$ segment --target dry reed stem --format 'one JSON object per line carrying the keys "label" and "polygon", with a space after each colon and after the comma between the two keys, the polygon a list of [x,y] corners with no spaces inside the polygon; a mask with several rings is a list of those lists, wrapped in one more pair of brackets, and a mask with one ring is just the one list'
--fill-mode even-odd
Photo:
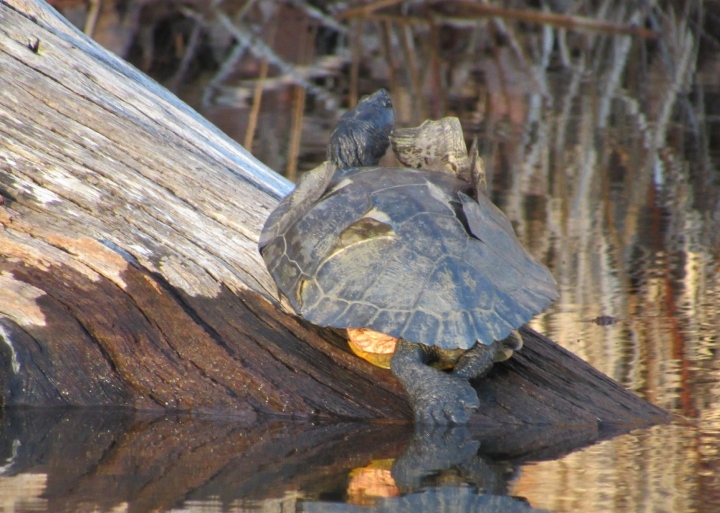
{"label": "dry reed stem", "polygon": [[636,26],[616,24],[582,16],[578,16],[544,12],[527,9],[508,9],[485,4],[480,4],[462,0],[457,0],[452,4],[470,12],[464,14],[474,14],[480,16],[492,16],[530,23],[545,24],[568,29],[582,29],[598,31],[616,34],[634,35],[649,39],[655,39],[660,35],[655,31]]}
{"label": "dry reed stem", "polygon": [[446,99],[447,95],[444,87],[443,87],[441,58],[439,50],[440,46],[439,30],[439,26],[433,23],[430,28],[430,36],[428,43],[427,51],[430,56],[430,75],[432,87],[431,107],[431,116],[436,119],[442,117],[447,110],[446,105]]}
{"label": "dry reed stem", "polygon": [[260,63],[259,74],[255,84],[253,95],[253,101],[248,120],[248,125],[243,146],[250,152],[252,152],[252,146],[257,125],[257,122],[260,110],[262,98],[264,82],[267,77],[269,67],[267,58],[263,58]]}
{"label": "dry reed stem", "polygon": [[353,106],[357,104],[359,96],[359,88],[358,84],[359,80],[359,71],[362,54],[361,48],[363,24],[363,20],[357,20],[353,22],[355,30],[352,31],[353,40],[352,38],[350,78],[349,99],[348,107]]}
{"label": "dry reed stem", "polygon": [[290,139],[286,169],[286,178],[294,183],[297,179],[297,174],[298,158],[300,150],[304,112],[306,101],[306,92],[305,88],[296,84],[293,88],[292,98],[293,104]]}
{"label": "dry reed stem", "polygon": [[[261,61],[258,76],[253,93],[253,101],[249,115],[248,122],[248,126],[244,141],[244,147],[251,153],[255,132],[257,128],[258,118],[261,106],[264,85],[268,74],[269,66],[269,57],[264,57]],[[268,39],[267,46],[271,47],[274,41],[277,24],[273,22],[268,31]]]}
{"label": "dry reed stem", "polygon": [[89,0],[89,4],[87,16],[83,30],[83,31],[87,36],[92,38],[94,34],[97,22],[101,8],[102,0]]}
{"label": "dry reed stem", "polygon": [[[458,1],[442,3],[444,7],[451,5],[460,8],[462,12],[449,16],[439,13],[432,18],[434,23],[450,22],[454,20],[461,20],[466,23],[469,17],[495,17],[512,20],[576,30],[589,30],[615,34],[631,35],[649,39],[656,39],[660,36],[657,31],[638,26],[612,23],[587,17],[544,12],[528,9],[511,9],[466,1]],[[387,0],[372,3],[364,6],[346,10],[336,15],[336,19],[362,18],[387,21],[403,24],[427,24],[432,22],[428,19],[418,17],[387,14],[375,14],[377,10],[399,4],[400,0]]]}
{"label": "dry reed stem", "polygon": [[[173,76],[168,82],[167,86],[169,90],[175,92],[183,81],[187,72],[200,44],[200,37],[203,31],[203,24],[198,16],[193,16],[195,22],[188,43],[183,52],[183,56],[177,70]],[[177,36],[180,38],[180,45],[182,42],[181,36]]]}
{"label": "dry reed stem", "polygon": [[381,45],[384,57],[388,65],[388,71],[390,87],[390,91],[394,91],[398,88],[397,73],[397,66],[392,49],[392,40],[390,36],[392,28],[392,25],[388,22],[377,22],[378,31],[381,36]]}
{"label": "dry reed stem", "polygon": [[[295,182],[297,178],[298,157],[299,157],[307,93],[306,89],[301,85],[294,85],[292,96],[293,105],[290,138],[288,152],[288,157],[286,167],[286,177],[291,181]],[[310,24],[310,34],[305,33],[301,42],[302,48],[300,59],[300,64],[305,65],[311,63],[314,56],[314,43],[317,32],[317,24]]]}
{"label": "dry reed stem", "polygon": [[425,111],[427,109],[422,108],[423,102],[420,100],[423,98],[422,87],[419,70],[415,58],[416,53],[414,50],[414,39],[411,30],[408,26],[401,26],[399,38],[404,60],[408,75],[410,88],[412,91],[412,115],[411,119],[413,124],[418,124],[426,118]]}
{"label": "dry reed stem", "polygon": [[340,20],[344,19],[362,17],[366,17],[372,14],[377,10],[393,6],[403,2],[405,0],[378,0],[362,6],[361,6],[348,9],[337,14],[335,17]]}

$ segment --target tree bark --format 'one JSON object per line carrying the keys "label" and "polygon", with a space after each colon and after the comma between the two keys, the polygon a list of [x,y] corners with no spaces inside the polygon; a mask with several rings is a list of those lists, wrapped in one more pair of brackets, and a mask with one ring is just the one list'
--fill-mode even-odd
{"label": "tree bark", "polygon": [[[211,411],[251,419],[263,414],[309,417],[403,419],[411,417],[403,390],[391,374],[352,356],[341,333],[317,327],[277,309],[277,291],[256,249],[262,222],[293,185],[269,170],[162,87],[83,36],[40,0],[0,0],[0,198],[0,342],[0,397],[5,406],[113,405],[144,409]],[[525,328],[525,348],[510,361],[500,365],[478,387],[483,409],[472,421],[489,424],[572,424],[617,423],[637,425],[667,420],[665,412],[641,400],[543,336]]]}

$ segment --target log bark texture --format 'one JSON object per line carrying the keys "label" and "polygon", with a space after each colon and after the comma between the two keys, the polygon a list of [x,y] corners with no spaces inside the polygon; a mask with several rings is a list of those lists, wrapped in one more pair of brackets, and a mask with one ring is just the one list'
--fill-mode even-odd
{"label": "log bark texture", "polygon": [[[313,326],[277,309],[277,292],[255,247],[263,220],[293,185],[269,170],[154,81],[90,41],[40,0],[0,0],[0,198],[0,383],[0,399],[4,405],[61,406],[113,405],[144,409],[212,411],[252,419],[261,414],[307,417],[406,419],[411,414],[401,387],[388,371],[376,368],[350,354],[341,333]],[[483,407],[473,421],[491,424],[592,424],[599,422],[637,425],[666,420],[664,412],[643,401],[542,336],[525,329],[526,346],[513,360],[498,366],[478,388]]]}

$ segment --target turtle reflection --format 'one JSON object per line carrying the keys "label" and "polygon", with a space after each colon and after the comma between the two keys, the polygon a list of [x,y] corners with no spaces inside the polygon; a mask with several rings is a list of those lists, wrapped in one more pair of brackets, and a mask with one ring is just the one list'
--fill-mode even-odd
{"label": "turtle reflection", "polygon": [[365,466],[351,471],[347,494],[347,503],[315,502],[301,502],[298,511],[315,512],[393,511],[434,512],[466,511],[491,512],[523,512],[540,511],[533,508],[522,498],[508,496],[509,484],[516,474],[516,468],[507,461],[496,461],[482,454],[479,441],[472,438],[465,426],[438,426],[418,425],[404,452],[394,460],[376,460]]}

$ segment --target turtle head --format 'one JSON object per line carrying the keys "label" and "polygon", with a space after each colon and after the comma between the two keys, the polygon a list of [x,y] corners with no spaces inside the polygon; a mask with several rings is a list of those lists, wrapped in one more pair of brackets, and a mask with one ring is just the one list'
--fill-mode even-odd
{"label": "turtle head", "polygon": [[386,151],[389,144],[389,137],[395,127],[395,116],[390,96],[386,90],[381,89],[371,95],[363,97],[354,109],[350,110],[341,117],[337,127],[331,135],[327,155],[327,160],[341,170],[346,168],[376,166]]}

